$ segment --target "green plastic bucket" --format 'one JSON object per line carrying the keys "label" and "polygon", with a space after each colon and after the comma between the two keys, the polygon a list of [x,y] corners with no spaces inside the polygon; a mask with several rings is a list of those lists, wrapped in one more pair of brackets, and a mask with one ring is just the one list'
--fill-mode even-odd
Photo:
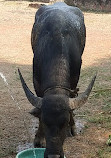
{"label": "green plastic bucket", "polygon": [[[16,156],[16,158],[44,158],[44,156],[45,148],[32,148],[19,152]],[[64,158],[66,158],[65,155]]]}
{"label": "green plastic bucket", "polygon": [[31,149],[24,150],[20,152],[16,155],[16,158],[44,158],[44,156],[45,148],[29,148]]}

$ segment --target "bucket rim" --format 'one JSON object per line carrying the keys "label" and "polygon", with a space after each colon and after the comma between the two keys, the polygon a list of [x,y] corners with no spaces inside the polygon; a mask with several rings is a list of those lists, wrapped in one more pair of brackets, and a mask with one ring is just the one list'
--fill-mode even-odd
{"label": "bucket rim", "polygon": [[[28,151],[39,150],[45,150],[47,148],[28,148],[30,149],[26,149],[24,150],[19,152],[16,156],[16,158],[18,158],[20,154],[21,154]],[[65,156],[64,154],[64,158],[67,158]]]}
{"label": "bucket rim", "polygon": [[26,149],[24,150],[19,152],[16,156],[16,158],[20,157],[18,156],[25,152],[29,151],[38,150],[45,150],[47,148],[28,148],[30,149]]}

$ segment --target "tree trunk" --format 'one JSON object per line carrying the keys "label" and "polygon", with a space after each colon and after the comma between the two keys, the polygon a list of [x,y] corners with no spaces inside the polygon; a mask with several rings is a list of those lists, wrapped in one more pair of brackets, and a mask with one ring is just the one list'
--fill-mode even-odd
{"label": "tree trunk", "polygon": [[64,2],[64,0],[50,0],[51,3],[60,2]]}
{"label": "tree trunk", "polygon": [[65,3],[71,6],[75,5],[74,4],[74,0],[64,0]]}

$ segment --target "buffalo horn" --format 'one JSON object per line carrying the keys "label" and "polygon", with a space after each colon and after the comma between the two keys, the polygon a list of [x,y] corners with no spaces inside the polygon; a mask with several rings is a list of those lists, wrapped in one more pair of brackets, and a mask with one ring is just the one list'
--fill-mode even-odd
{"label": "buffalo horn", "polygon": [[84,92],[79,95],[77,95],[79,96],[75,98],[71,98],[69,99],[69,103],[71,110],[73,110],[79,108],[84,104],[86,103],[84,102],[86,102],[91,91],[93,87],[97,74],[95,74],[90,83],[88,87],[85,92]]}
{"label": "buffalo horn", "polygon": [[38,97],[35,96],[30,90],[26,84],[19,69],[18,70],[18,71],[22,85],[23,88],[27,98],[32,105],[37,108],[41,108],[42,100],[42,98]]}

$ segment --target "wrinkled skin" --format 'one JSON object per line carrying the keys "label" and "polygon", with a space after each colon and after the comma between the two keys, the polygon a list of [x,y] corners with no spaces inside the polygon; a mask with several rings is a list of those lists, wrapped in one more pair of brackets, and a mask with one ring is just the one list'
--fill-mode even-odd
{"label": "wrinkled skin", "polygon": [[[63,148],[63,144],[68,132],[74,136],[74,126],[75,126],[71,110],[69,107],[69,97],[71,97],[70,92],[62,87],[65,87],[73,90],[76,89],[79,78],[82,60],[81,57],[84,49],[85,43],[85,37],[86,35],[83,15],[81,11],[77,8],[68,6],[64,3],[57,3],[50,6],[42,6],[37,12],[35,18],[35,22],[33,26],[31,39],[34,56],[33,61],[33,80],[35,91],[38,96],[43,98],[41,110],[36,108],[30,113],[39,118],[39,128],[36,134],[34,142],[34,147],[44,147],[44,137],[46,141],[46,149],[44,157],[47,158],[56,158],[58,157],[63,158],[64,156]],[[56,86],[60,86],[62,88],[56,88]],[[47,90],[51,87],[55,87],[54,88]]]}

